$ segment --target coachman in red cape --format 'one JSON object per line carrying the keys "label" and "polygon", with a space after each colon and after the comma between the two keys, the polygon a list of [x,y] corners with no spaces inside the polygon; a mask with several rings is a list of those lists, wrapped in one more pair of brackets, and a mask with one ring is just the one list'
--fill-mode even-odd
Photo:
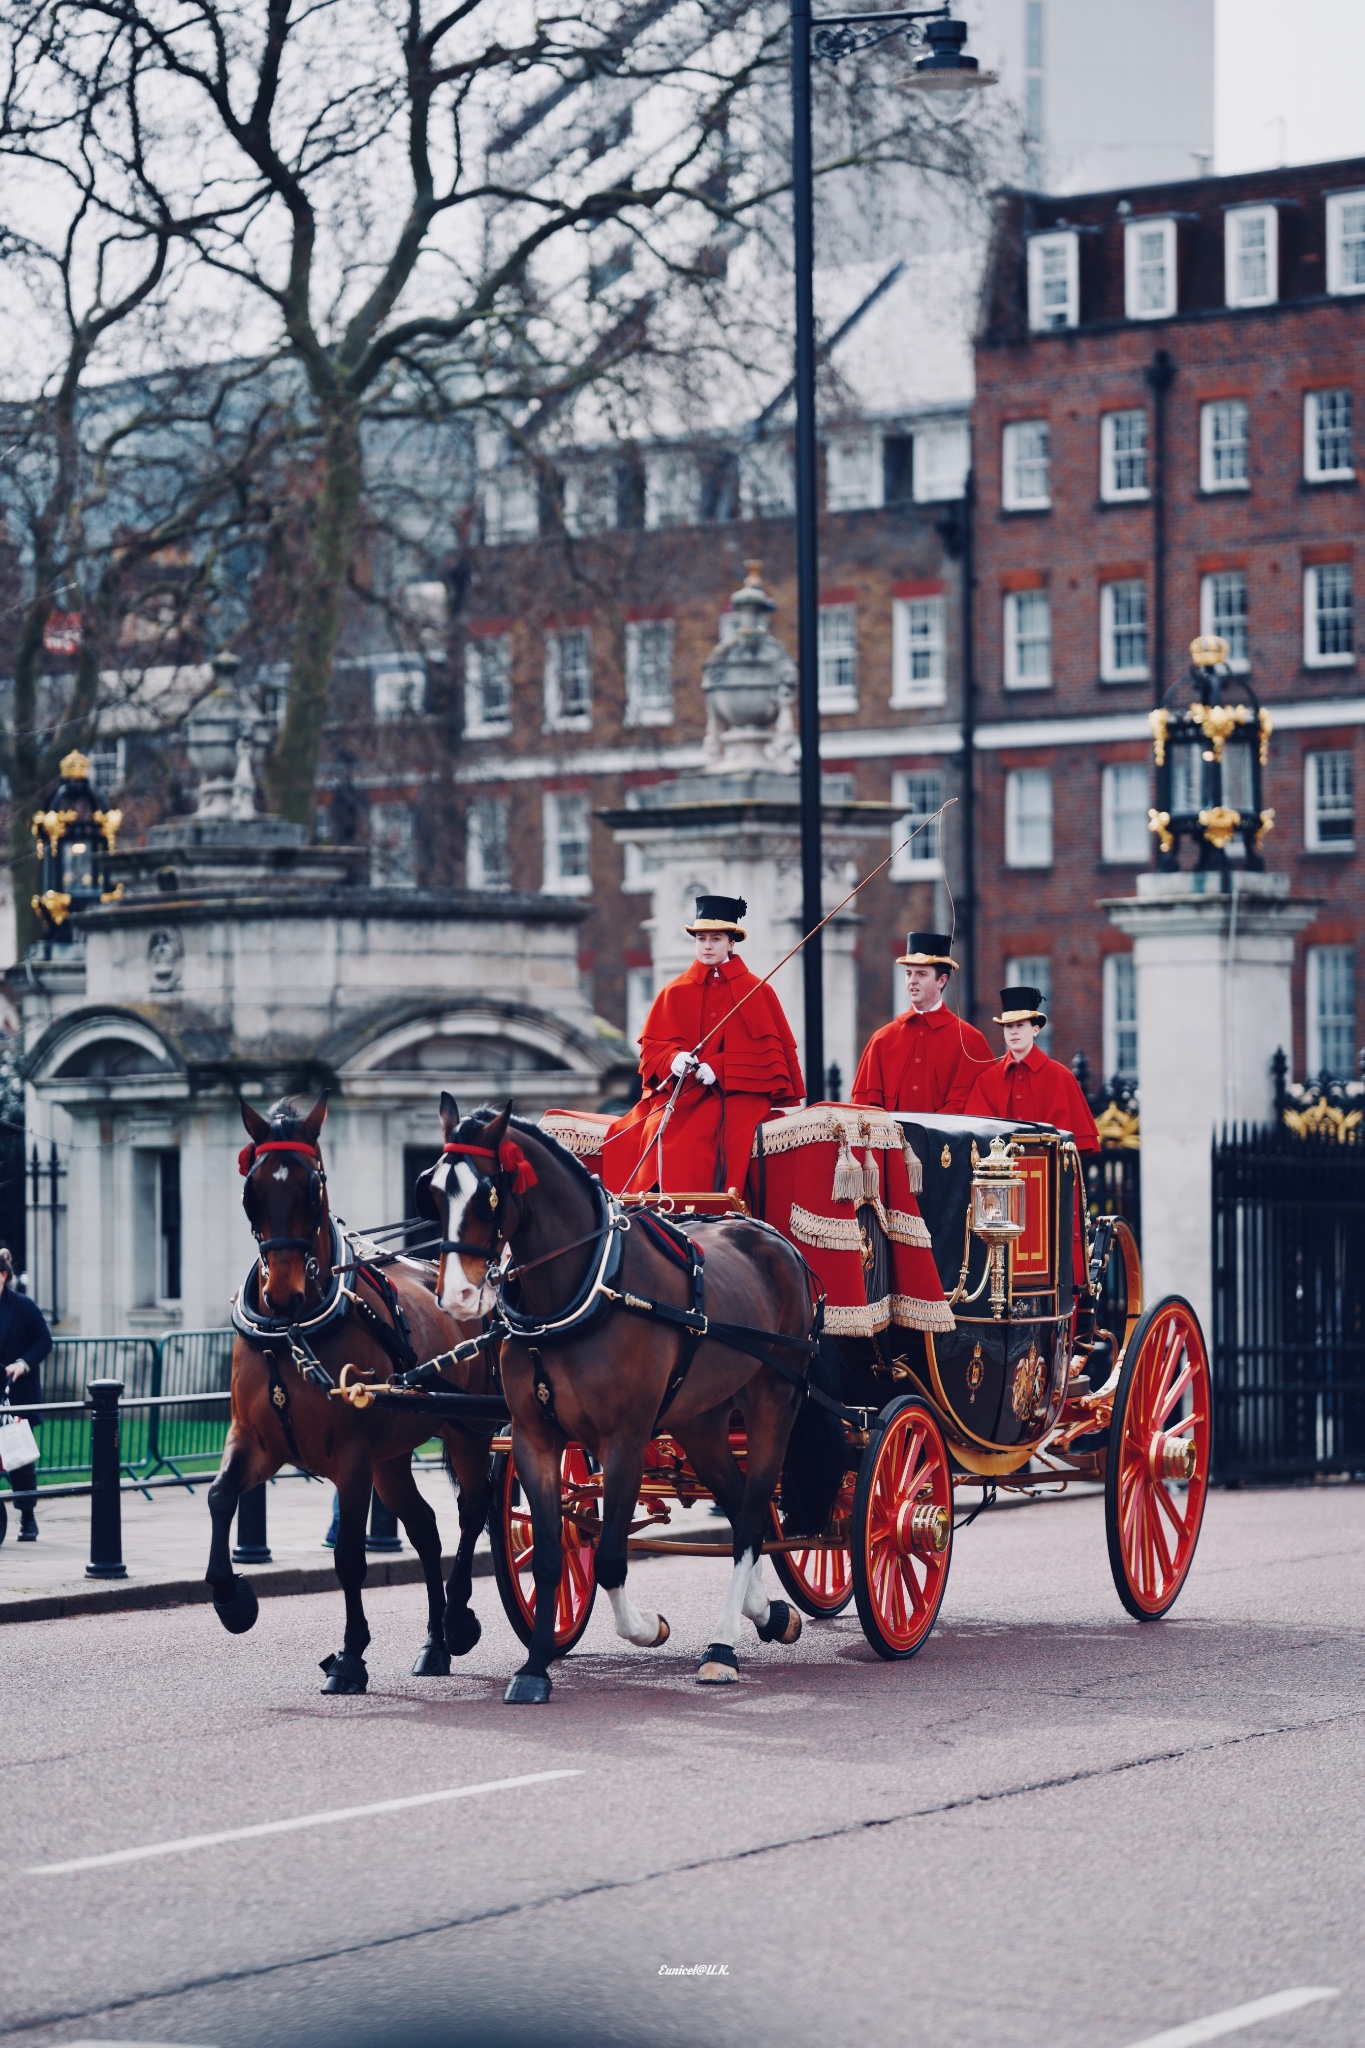
{"label": "coachman in red cape", "polygon": [[[746,935],[741,922],[748,909],[743,899],[704,895],[697,898],[695,917],[685,928],[696,940],[697,960],[654,998],[641,1039],[642,1098],[629,1114],[613,1123],[605,1138],[602,1178],[613,1192],[718,1192],[744,1188],[756,1128],[778,1108],[799,1103],[806,1092],[793,1036],[776,995],[746,968],[733,949]],[[678,1092],[671,1115],[665,1116],[676,1087]]]}

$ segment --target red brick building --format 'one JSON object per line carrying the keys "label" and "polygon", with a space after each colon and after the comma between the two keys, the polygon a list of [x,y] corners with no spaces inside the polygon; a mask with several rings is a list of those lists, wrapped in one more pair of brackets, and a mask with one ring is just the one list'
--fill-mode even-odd
{"label": "red brick building", "polygon": [[976,924],[978,992],[1011,978],[1050,983],[1054,1053],[1128,1070],[1134,1052],[1127,942],[1108,922],[1100,901],[1132,893],[1134,871],[1151,861],[1149,709],[1186,668],[1188,643],[1200,630],[1222,633],[1275,722],[1265,793],[1277,817],[1264,854],[1322,908],[1296,960],[1294,1070],[1350,1070],[1359,1041],[1354,981],[1365,921],[1354,799],[1365,709],[1358,673],[1354,608],[1365,549],[1356,448],[1365,366],[1365,160],[1055,199],[1013,193],[1002,204],[989,266],[975,366],[975,787],[980,885]]}
{"label": "red brick building", "polygon": [[[583,929],[581,964],[597,1014],[635,1034],[651,996],[650,886],[630,846],[621,847],[597,814],[626,805],[629,790],[702,766],[706,716],[701,673],[750,558],[777,605],[770,628],[794,656],[796,642],[795,523],[787,513],[743,517],[741,499],[710,512],[682,490],[680,515],[651,526],[604,522],[596,532],[572,533],[559,507],[540,505],[533,536],[500,538],[471,550],[452,651],[464,717],[454,770],[456,883],[579,894],[593,905]],[[952,493],[913,492],[911,440],[862,423],[845,435],[827,473],[821,532],[822,766],[844,800],[878,800],[926,814],[960,790],[962,596],[960,556],[967,425],[961,408],[951,424],[962,453]],[[929,833],[860,899],[858,1024],[861,1040],[891,1016],[905,929],[947,916],[944,868],[960,893],[960,805],[941,838]],[[716,460],[711,450],[665,450],[670,467]]]}

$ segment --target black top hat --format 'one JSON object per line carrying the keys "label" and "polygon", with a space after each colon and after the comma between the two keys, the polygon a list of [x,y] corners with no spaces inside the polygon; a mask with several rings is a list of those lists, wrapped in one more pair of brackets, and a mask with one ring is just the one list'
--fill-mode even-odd
{"label": "black top hat", "polygon": [[910,931],[907,936],[907,949],[905,954],[898,957],[897,964],[910,966],[919,965],[937,966],[949,970],[955,969],[958,963],[950,957],[950,936],[941,933],[925,931]]}
{"label": "black top hat", "polygon": [[1027,1021],[1033,1021],[1044,1027],[1048,1020],[1041,1007],[1041,991],[1036,987],[1022,985],[1002,988],[1000,992],[1001,1013],[992,1020],[1001,1025]]}
{"label": "black top hat", "polygon": [[699,895],[696,899],[695,918],[683,928],[691,935],[707,932],[729,933],[743,941],[747,935],[740,921],[747,913],[747,903],[744,899],[715,895]]}

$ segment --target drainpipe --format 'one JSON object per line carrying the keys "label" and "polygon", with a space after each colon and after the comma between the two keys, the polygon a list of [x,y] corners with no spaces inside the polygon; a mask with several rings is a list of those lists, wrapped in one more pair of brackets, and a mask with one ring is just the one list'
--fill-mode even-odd
{"label": "drainpipe", "polygon": [[1165,348],[1158,349],[1144,374],[1153,396],[1152,531],[1153,559],[1153,610],[1152,663],[1153,703],[1160,707],[1166,690],[1166,477],[1167,398],[1177,370],[1173,359]]}

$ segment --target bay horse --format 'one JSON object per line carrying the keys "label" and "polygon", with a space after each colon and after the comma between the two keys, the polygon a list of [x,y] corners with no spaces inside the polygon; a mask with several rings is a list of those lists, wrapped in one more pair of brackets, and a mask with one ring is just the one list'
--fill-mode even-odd
{"label": "bay horse", "polygon": [[[705,1685],[735,1682],[741,1617],[748,1616],[764,1642],[794,1643],[801,1630],[801,1615],[763,1587],[762,1540],[815,1343],[811,1275],[794,1247],[767,1225],[734,1216],[704,1224],[704,1256],[687,1255],[687,1241],[622,1210],[570,1152],[537,1127],[486,1106],[462,1121],[455,1099],[443,1092],[439,1104],[446,1145],[429,1187],[444,1216],[438,1294],[443,1304],[485,1307],[496,1283],[509,1329],[499,1351],[503,1394],[512,1417],[514,1466],[529,1503],[534,1545],[535,1616],[528,1657],[506,1687],[506,1703],[542,1703],[550,1697],[556,1599],[562,1560],[561,1454],[567,1441],[582,1443],[602,1466],[604,1495],[595,1577],[608,1594],[619,1636],[641,1647],[660,1647],[670,1634],[663,1616],[637,1609],[626,1589],[628,1530],[638,1499],[647,1445],[663,1421],[732,1522],[734,1563],[721,1616],[696,1678]],[[745,1420],[748,1453],[742,1472],[730,1446],[730,1417],[737,1407]],[[757,1356],[734,1341],[759,1339]],[[504,1246],[513,1263],[499,1273]]]}
{"label": "bay horse", "polygon": [[[305,1116],[286,1098],[263,1116],[243,1100],[240,1110],[250,1141],[239,1157],[245,1208],[259,1252],[234,1308],[230,1425],[220,1467],[207,1495],[213,1535],[206,1575],[220,1622],[233,1634],[248,1631],[257,1619],[258,1599],[250,1580],[231,1569],[231,1525],[241,1496],[291,1462],[333,1481],[339,1494],[339,1531],[333,1559],[347,1606],[343,1648],[323,1662],[325,1693],[364,1693],[369,1679],[363,1654],[371,1638],[360,1595],[367,1571],[365,1542],[371,1487],[400,1519],[422,1564],[428,1599],[428,1634],[413,1667],[414,1676],[439,1676],[478,1642],[482,1630],[470,1604],[473,1550],[488,1513],[490,1466],[487,1438],[372,1406],[362,1411],[329,1395],[348,1364],[374,1385],[392,1379],[396,1369],[435,1358],[476,1331],[443,1311],[417,1268],[391,1264],[387,1273],[357,1256],[331,1216],[319,1139],[328,1104],[325,1091]],[[411,1453],[433,1434],[440,1434],[458,1491],[460,1540],[448,1586],[442,1585],[440,1540],[435,1513],[415,1484]],[[475,1365],[443,1368],[442,1379],[470,1393],[492,1390],[486,1350]]]}

